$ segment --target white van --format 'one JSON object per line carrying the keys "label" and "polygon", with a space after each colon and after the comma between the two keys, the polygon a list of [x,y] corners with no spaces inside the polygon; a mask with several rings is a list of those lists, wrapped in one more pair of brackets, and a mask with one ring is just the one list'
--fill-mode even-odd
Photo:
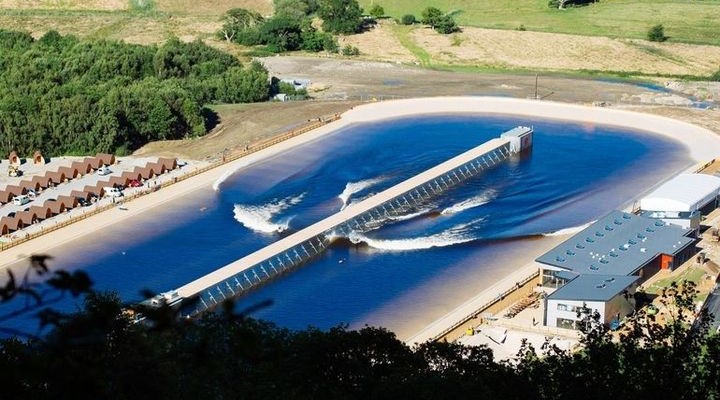
{"label": "white van", "polygon": [[28,195],[18,195],[13,198],[13,204],[19,206],[26,204],[30,202],[30,199]]}
{"label": "white van", "polygon": [[107,166],[103,166],[99,168],[98,167],[97,173],[98,175],[102,175],[104,176],[109,174],[112,172]]}
{"label": "white van", "polygon": [[123,195],[122,191],[118,188],[114,187],[108,187],[110,188],[106,188],[105,193],[106,196],[111,197],[119,197],[123,196]]}

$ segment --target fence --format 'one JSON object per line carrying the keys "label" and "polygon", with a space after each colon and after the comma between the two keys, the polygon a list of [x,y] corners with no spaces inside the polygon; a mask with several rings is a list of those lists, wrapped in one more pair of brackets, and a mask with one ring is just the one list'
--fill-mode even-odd
{"label": "fence", "polygon": [[431,341],[436,341],[446,336],[469,321],[476,318],[486,310],[498,303],[502,301],[508,296],[520,288],[524,286],[539,276],[539,271],[535,270],[532,274],[520,281],[510,288],[501,293],[496,297],[477,308],[474,312],[466,316],[431,338]]}
{"label": "fence", "polygon": [[[162,183],[149,189],[129,195],[124,197],[123,201],[127,202],[173,184],[180,182],[248,155],[259,151],[289,139],[308,132],[340,119],[340,113],[318,118],[305,125],[259,142],[248,146],[242,150],[232,153],[228,155],[224,154],[220,160]],[[43,229],[39,232],[29,233],[8,243],[0,243],[0,252],[11,248],[46,234],[57,230],[115,207],[116,204],[111,203],[101,206],[97,206],[92,210],[80,215],[74,216],[65,221],[56,224]]]}

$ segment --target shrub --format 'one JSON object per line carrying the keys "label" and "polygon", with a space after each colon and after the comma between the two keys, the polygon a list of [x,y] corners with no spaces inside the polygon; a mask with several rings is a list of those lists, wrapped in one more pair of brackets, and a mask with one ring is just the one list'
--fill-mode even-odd
{"label": "shrub", "polygon": [[339,49],[339,46],[337,41],[334,36],[330,34],[326,34],[323,38],[323,49],[328,52],[333,53],[337,53]]}
{"label": "shrub", "polygon": [[649,41],[658,42],[663,42],[667,40],[668,38],[664,33],[664,28],[662,24],[658,24],[650,28],[650,29],[647,34],[647,37]]}
{"label": "shrub", "polygon": [[378,4],[374,4],[370,9],[369,11],[369,15],[375,18],[380,18],[384,16],[385,14],[383,7]]}
{"label": "shrub", "polygon": [[710,80],[715,81],[720,81],[720,69],[712,75],[710,76]]}
{"label": "shrub", "polygon": [[416,21],[416,19],[414,15],[410,14],[407,14],[403,15],[400,21],[402,25],[411,25],[415,23]]}
{"label": "shrub", "polygon": [[422,11],[422,18],[421,22],[424,24],[429,25],[434,28],[438,22],[444,15],[442,11],[437,8],[433,7],[428,7]]}
{"label": "shrub", "polygon": [[449,16],[445,15],[438,20],[434,28],[438,32],[442,34],[448,34],[456,32],[460,30],[453,18]]}
{"label": "shrub", "polygon": [[356,47],[350,45],[347,45],[341,50],[341,54],[347,56],[356,56],[360,54],[359,49]]}

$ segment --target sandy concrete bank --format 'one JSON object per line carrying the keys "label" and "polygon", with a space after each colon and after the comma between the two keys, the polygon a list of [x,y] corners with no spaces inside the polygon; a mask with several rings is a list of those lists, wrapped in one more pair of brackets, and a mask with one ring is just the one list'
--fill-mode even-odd
{"label": "sandy concrete bank", "polygon": [[720,156],[720,137],[712,131],[684,122],[661,116],[602,107],[593,107],[557,102],[495,97],[434,97],[402,100],[393,100],[369,104],[354,108],[343,115],[343,120],[356,123],[417,115],[464,113],[498,114],[566,121],[587,124],[597,124],[627,128],[649,132],[679,141],[688,148],[691,157],[696,161],[705,161]]}

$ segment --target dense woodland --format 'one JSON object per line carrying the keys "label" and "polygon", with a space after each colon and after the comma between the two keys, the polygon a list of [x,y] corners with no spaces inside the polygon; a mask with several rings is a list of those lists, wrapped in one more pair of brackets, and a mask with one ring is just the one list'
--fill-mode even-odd
{"label": "dense woodland", "polygon": [[[29,275],[15,279],[12,273],[0,292],[0,302],[22,301],[27,307],[4,315],[0,307],[0,336],[11,338],[0,340],[0,398],[7,399],[311,399],[433,399],[456,398],[503,399],[720,399],[720,336],[709,332],[706,323],[691,323],[695,292],[692,282],[669,286],[658,300],[665,306],[667,323],[658,323],[655,316],[639,311],[620,332],[609,332],[598,322],[599,316],[585,312],[582,351],[566,352],[550,346],[539,356],[529,347],[521,349],[515,362],[495,362],[488,347],[469,347],[447,342],[427,343],[409,347],[385,329],[368,327],[354,332],[341,327],[323,331],[315,329],[291,331],[247,317],[271,302],[260,303],[250,309],[239,310],[229,301],[218,312],[198,320],[178,320],[175,311],[167,307],[145,308],[121,303],[117,295],[93,291],[90,277],[82,272],[48,271],[45,256],[33,257]],[[17,313],[37,313],[40,325],[53,328],[46,334],[14,331],[2,325]],[[53,301],[61,296],[84,298],[84,309],[66,315],[52,310]],[[133,324],[122,310],[132,308],[148,317],[143,324]],[[48,277],[48,288],[33,284],[33,275]]]}
{"label": "dense woodland", "polygon": [[161,46],[143,46],[114,41],[80,39],[50,31],[36,41],[29,33],[0,30],[0,149],[5,153],[15,149],[22,155],[29,155],[36,149],[48,155],[106,152],[125,154],[152,140],[185,138],[205,134],[216,117],[205,105],[218,102],[251,102],[267,100],[269,91],[268,72],[259,64],[244,66],[234,57],[199,42],[185,43],[173,38]]}

